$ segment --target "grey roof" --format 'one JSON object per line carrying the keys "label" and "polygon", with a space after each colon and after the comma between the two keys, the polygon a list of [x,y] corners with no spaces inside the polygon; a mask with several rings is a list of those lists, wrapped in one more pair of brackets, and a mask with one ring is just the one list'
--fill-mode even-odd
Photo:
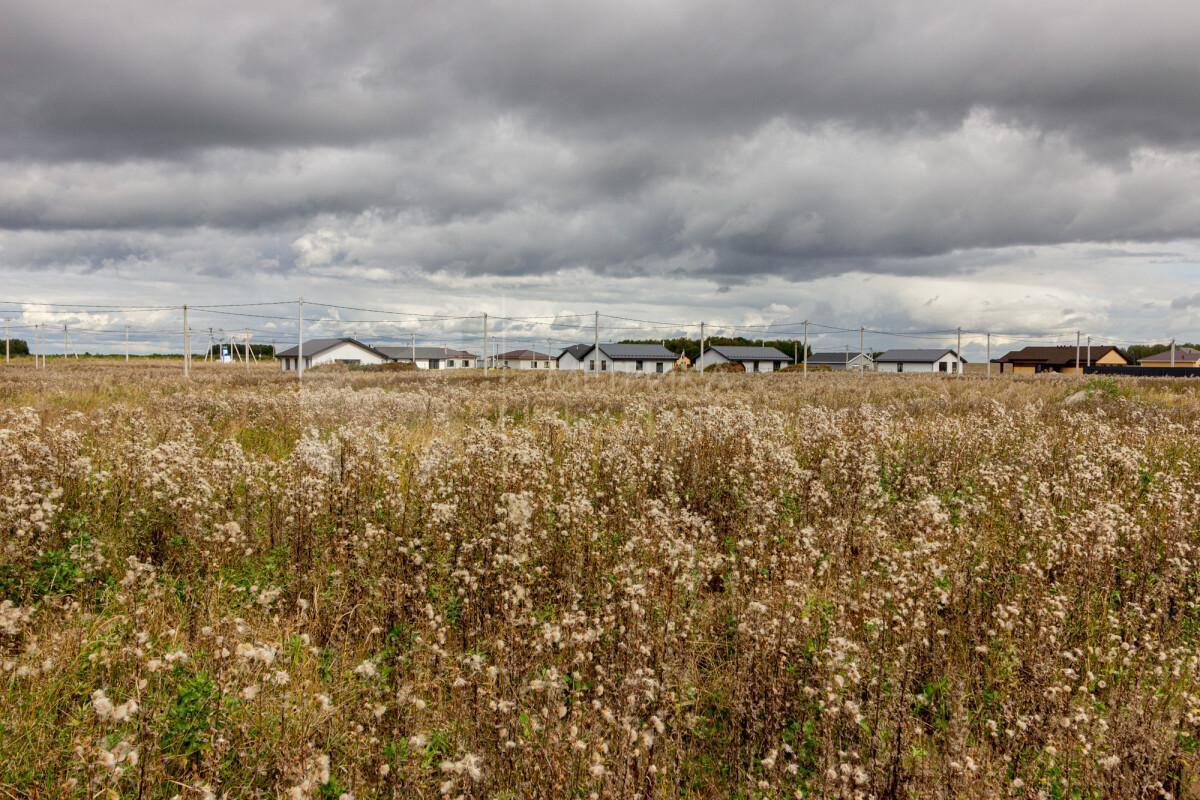
{"label": "grey roof", "polygon": [[[1183,361],[1194,361],[1200,358],[1200,351],[1191,348],[1183,347],[1176,347],[1175,352],[1175,358],[1176,362]],[[1167,350],[1162,352],[1144,357],[1139,359],[1139,363],[1150,361],[1155,362],[1170,362],[1171,358],[1171,351]]]}
{"label": "grey roof", "polygon": [[[374,353],[383,357],[387,357],[380,349],[369,346],[350,337],[342,337],[340,338],[319,338],[308,340],[303,343],[303,350],[305,357],[312,357],[341,344],[348,343]],[[295,358],[298,354],[298,345],[274,354],[276,358]]]}
{"label": "grey roof", "polygon": [[674,361],[678,356],[660,344],[605,343],[600,343],[600,350],[612,360],[667,360]]}
{"label": "grey roof", "polygon": [[552,357],[544,353],[528,349],[517,349],[500,354],[495,358],[499,359],[522,360],[548,360]]}
{"label": "grey roof", "polygon": [[[958,356],[954,349],[944,348],[942,349],[894,349],[886,351],[874,359],[876,362],[887,363],[904,362],[921,363],[932,363],[937,361],[948,354]],[[959,357],[963,363],[968,363],[966,359]]]}
{"label": "grey roof", "polygon": [[843,364],[854,361],[860,357],[864,358],[869,361],[871,360],[870,354],[864,353],[851,352],[848,354],[845,352],[814,352],[809,354],[808,359],[808,364]]}
{"label": "grey roof", "polygon": [[790,357],[773,347],[747,346],[715,345],[707,348],[706,352],[713,351],[731,361],[792,361]]}
{"label": "grey roof", "polygon": [[576,344],[566,348],[559,354],[558,358],[562,358],[563,355],[570,354],[577,360],[581,360],[593,349],[593,345],[585,344]]}
{"label": "grey roof", "polygon": [[[476,358],[474,354],[452,348],[437,346],[416,346],[415,351],[416,360],[463,358],[471,359]],[[375,348],[390,360],[407,362],[413,359],[414,348],[410,345],[380,345]]]}

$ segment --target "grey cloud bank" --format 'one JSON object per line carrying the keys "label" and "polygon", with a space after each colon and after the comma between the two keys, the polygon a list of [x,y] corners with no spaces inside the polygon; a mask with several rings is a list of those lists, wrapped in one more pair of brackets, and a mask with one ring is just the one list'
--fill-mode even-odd
{"label": "grey cloud bank", "polygon": [[[944,297],[965,326],[989,320],[988,292],[1053,290],[1028,324],[1057,328],[1075,307],[1086,323],[1135,334],[1149,302],[1177,326],[1195,324],[1194,288],[1131,290],[1121,284],[1151,279],[1168,252],[1174,281],[1193,267],[1200,222],[1200,59],[1195,58],[1200,6],[1183,2],[773,3],[338,3],[80,4],[0,1],[0,273],[26,297],[61,296],[63,275],[83,275],[79,291],[139,300],[198,290],[235,275],[265,298],[319,291],[347,301],[408,287],[387,302],[484,306],[511,289],[515,309],[573,308],[636,297],[645,314],[672,315],[708,306],[748,319],[771,318],[778,299],[789,316],[823,307],[834,317],[884,312],[896,326],[921,326]],[[919,287],[924,294],[894,305],[900,286]]]}

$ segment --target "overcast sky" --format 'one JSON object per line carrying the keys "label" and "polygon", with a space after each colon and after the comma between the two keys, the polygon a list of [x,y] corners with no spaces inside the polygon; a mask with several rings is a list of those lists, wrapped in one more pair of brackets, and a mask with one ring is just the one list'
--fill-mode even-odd
{"label": "overcast sky", "polygon": [[[962,328],[1003,332],[1082,331],[1112,342],[1200,338],[1200,3],[1185,1],[868,0],[813,2],[429,2],[104,2],[0,0],[0,278],[4,300],[141,305],[307,299],[343,305],[447,315],[563,316],[552,332],[541,322],[509,323],[512,337],[580,338],[568,315],[599,311],[629,318],[794,330],[794,320],[908,332]],[[93,330],[174,330],[175,312],[59,314],[28,306],[0,316]],[[376,341],[405,338],[468,344],[477,323],[422,321],[390,326],[353,322],[323,328]],[[251,325],[263,336],[292,336],[294,307],[261,308],[254,319],[195,313],[197,327]],[[933,344],[874,335],[869,347]],[[858,338],[831,332],[819,345],[837,350]],[[363,312],[312,309],[312,316],[371,317]],[[92,350],[113,336],[93,334]]]}

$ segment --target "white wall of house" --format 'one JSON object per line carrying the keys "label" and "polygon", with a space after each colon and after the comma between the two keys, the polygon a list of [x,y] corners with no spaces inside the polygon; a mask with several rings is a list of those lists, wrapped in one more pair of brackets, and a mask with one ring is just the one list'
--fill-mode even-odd
{"label": "white wall of house", "polygon": [[[948,353],[935,362],[881,362],[876,365],[877,371],[895,373],[899,372],[908,373],[932,373],[955,374],[962,369],[962,361],[952,354]],[[944,369],[939,365],[946,364]]]}
{"label": "white wall of house", "polygon": [[529,370],[535,369],[537,370],[556,369],[555,361],[551,359],[548,361],[544,359],[535,360],[529,359],[500,359],[498,366],[502,368],[512,369]]}
{"label": "white wall of house", "polygon": [[586,368],[583,360],[576,359],[570,352],[563,352],[558,360],[557,368],[560,370],[582,370]]}
{"label": "white wall of house", "polygon": [[[305,369],[331,363],[366,364],[374,365],[384,363],[385,359],[378,354],[361,348],[348,342],[344,342],[321,352],[314,356],[304,353],[304,359]],[[280,358],[282,372],[295,370],[297,358]]]}
{"label": "white wall of house", "polygon": [[[674,370],[674,361],[665,359],[645,359],[640,361],[641,369],[638,369],[639,360],[621,359],[610,362],[609,369],[624,374],[665,374]],[[661,373],[658,367],[662,363]]]}

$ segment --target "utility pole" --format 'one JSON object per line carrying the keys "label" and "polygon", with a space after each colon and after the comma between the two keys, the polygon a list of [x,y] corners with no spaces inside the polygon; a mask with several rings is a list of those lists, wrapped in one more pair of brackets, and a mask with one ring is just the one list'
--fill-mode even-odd
{"label": "utility pole", "polygon": [[185,379],[190,379],[190,359],[191,355],[190,348],[190,342],[188,322],[188,307],[185,303],[182,307],[184,360],[183,365]]}
{"label": "utility pole", "polygon": [[244,348],[245,366],[247,370],[250,368],[250,360],[251,354],[250,341],[251,335],[248,330],[245,335],[244,344]]}
{"label": "utility pole", "polygon": [[848,351],[849,347],[848,342],[843,346],[845,347],[844,362],[844,371],[848,371],[849,357]]}
{"label": "utility pole", "polygon": [[10,323],[7,319],[5,322],[5,365],[9,364],[10,360]]}
{"label": "utility pole", "polygon": [[957,369],[956,376],[960,378],[963,372],[964,362],[961,353],[962,346],[961,345],[961,335],[962,331],[961,327],[957,327],[957,337],[956,354],[958,363],[957,364]]}
{"label": "utility pole", "polygon": [[488,376],[488,366],[489,354],[488,349],[489,345],[488,336],[488,315],[485,311],[483,314],[483,351],[482,355],[483,363],[483,374],[486,379]]}
{"label": "utility pole", "polygon": [[302,381],[304,365],[303,360],[303,299],[301,295],[298,300],[298,340],[297,363],[297,371],[298,381]]}
{"label": "utility pole", "polygon": [[863,326],[860,326],[860,344],[859,367],[860,374],[864,371],[864,338],[865,330]]}
{"label": "utility pole", "polygon": [[986,347],[987,369],[987,377],[991,378],[991,333],[986,333]]}
{"label": "utility pole", "polygon": [[68,358],[69,350],[69,334],[68,327],[65,323],[63,326],[64,336],[64,350],[63,357],[64,361]]}
{"label": "utility pole", "polygon": [[130,356],[129,347],[129,326],[126,324],[124,327],[125,353],[125,362],[129,363]]}
{"label": "utility pole", "polygon": [[808,322],[806,319],[803,324],[803,374],[806,375],[807,373],[809,350],[808,339]]}
{"label": "utility pole", "polygon": [[594,312],[594,348],[592,354],[592,360],[593,370],[598,376],[600,369],[599,330],[599,314],[598,310]]}
{"label": "utility pole", "polygon": [[207,363],[212,357],[213,339],[213,329],[209,326],[208,333],[208,345],[204,359]]}
{"label": "utility pole", "polygon": [[1086,363],[1088,367],[1092,366],[1091,338],[1091,335],[1087,335],[1087,350],[1086,354],[1087,358]]}
{"label": "utility pole", "polygon": [[700,322],[700,351],[699,356],[700,372],[703,376],[704,370],[705,338],[705,322]]}
{"label": "utility pole", "polygon": [[410,345],[411,349],[411,359],[415,370],[417,365],[416,363],[415,342],[415,332],[411,336],[411,341]]}
{"label": "utility pole", "polygon": [[1080,368],[1079,364],[1080,348],[1081,346],[1079,342],[1080,336],[1079,331],[1075,331],[1075,372],[1078,372],[1080,378],[1084,377],[1084,371]]}
{"label": "utility pole", "polygon": [[1171,345],[1170,352],[1171,350],[1170,364],[1173,369],[1176,363],[1175,358],[1175,338],[1173,337],[1171,341]]}
{"label": "utility pole", "polygon": [[793,354],[793,366],[798,363],[798,343],[794,341]]}

